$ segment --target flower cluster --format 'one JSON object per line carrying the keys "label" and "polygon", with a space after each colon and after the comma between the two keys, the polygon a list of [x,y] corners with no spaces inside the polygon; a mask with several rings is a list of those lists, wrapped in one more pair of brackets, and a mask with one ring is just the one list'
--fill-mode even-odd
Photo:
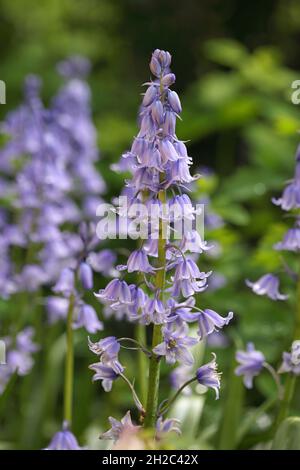
{"label": "flower cluster", "polygon": [[[8,141],[0,153],[0,180],[1,194],[5,194],[5,203],[0,214],[0,249],[2,262],[0,268],[0,294],[5,298],[18,291],[36,292],[42,285],[53,283],[64,266],[68,266],[81,249],[81,241],[79,236],[71,230],[66,230],[65,226],[74,227],[79,221],[94,218],[97,206],[101,200],[99,196],[105,190],[105,185],[94,164],[99,155],[96,149],[96,133],[91,119],[90,106],[90,92],[84,77],[88,70],[88,61],[79,57],[72,57],[58,65],[59,72],[64,76],[65,83],[53,100],[49,108],[45,107],[40,96],[41,81],[35,76],[29,76],[25,82],[25,95],[24,104],[9,114],[1,127],[1,132],[8,137]],[[16,253],[22,254],[16,260]]]}
{"label": "flower cluster", "polygon": [[[225,317],[210,309],[198,309],[194,295],[207,289],[207,280],[211,273],[201,271],[195,261],[200,254],[210,248],[194,229],[186,233],[180,241],[169,235],[176,231],[175,223],[178,216],[166,217],[165,207],[176,202],[179,207],[185,207],[185,216],[193,219],[195,214],[190,198],[182,192],[186,186],[194,180],[189,169],[192,162],[185,144],[176,137],[176,120],[181,112],[181,104],[177,93],[169,88],[175,83],[175,75],[170,71],[171,56],[167,51],[155,50],[151,58],[150,69],[155,78],[146,84],[147,88],[143,98],[139,120],[140,128],[129,152],[124,154],[118,169],[131,168],[132,178],[126,182],[129,214],[131,205],[139,202],[153,208],[157,215],[155,231],[151,230],[138,248],[131,253],[126,264],[118,269],[132,273],[138,273],[141,280],[138,285],[127,283],[124,277],[113,279],[106,287],[95,294],[108,310],[118,318],[125,315],[128,320],[145,325],[152,325],[157,332],[159,340],[153,343],[149,355],[150,361],[159,361],[163,357],[168,364],[177,364],[192,367],[194,360],[191,349],[196,343],[227,325],[232,318],[232,311]],[[118,361],[119,343],[117,339],[109,337],[95,343],[89,343],[90,349],[99,356],[100,361],[90,366],[95,372],[93,380],[101,380],[104,390],[110,390],[113,382],[125,370]],[[191,376],[200,383],[215,390],[217,395],[220,385],[219,376],[216,371],[215,357],[212,362],[199,368],[196,376]],[[189,323],[198,323],[198,337],[190,337],[189,332]],[[162,429],[161,418],[155,409],[159,429]],[[149,416],[150,410],[146,409],[144,413]],[[139,345],[143,350],[145,345]],[[170,191],[171,198],[167,199]]]}

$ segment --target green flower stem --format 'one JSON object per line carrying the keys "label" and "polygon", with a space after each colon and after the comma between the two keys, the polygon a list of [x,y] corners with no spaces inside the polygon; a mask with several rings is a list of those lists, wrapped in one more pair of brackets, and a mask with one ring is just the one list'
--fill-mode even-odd
{"label": "green flower stem", "polygon": [[[283,420],[287,417],[289,413],[290,405],[292,401],[294,393],[296,381],[296,376],[290,373],[287,378],[285,383],[283,399],[282,399],[277,417],[275,429],[277,429]],[[294,327],[293,340],[300,339],[300,275],[298,275],[297,291],[296,298],[296,302],[295,323]]]}
{"label": "green flower stem", "polygon": [[[160,357],[154,354],[153,355],[150,360],[149,372],[148,391],[145,421],[145,427],[152,428],[155,426],[157,415],[158,400],[159,392],[160,368]],[[166,233],[164,233],[165,225],[162,219],[160,219],[159,226],[158,253],[158,268],[162,268],[157,270],[155,282],[156,289],[158,290],[160,298],[163,300],[163,294],[165,283],[166,248]],[[162,338],[161,325],[154,325],[153,328],[152,345],[152,349],[162,342]],[[163,206],[166,202],[166,192],[163,190],[159,192],[158,196]]]}
{"label": "green flower stem", "polygon": [[[138,353],[138,364],[139,378],[138,382],[139,390],[140,397],[143,404],[146,402],[147,390],[147,358],[145,354],[141,348],[139,348]],[[135,326],[135,337],[139,344],[146,345],[146,327],[138,322]]]}
{"label": "green flower stem", "polygon": [[[139,393],[143,406],[146,402],[147,396],[147,358],[141,348],[138,352],[138,374],[139,372],[138,389]],[[134,332],[137,342],[147,347],[147,339],[146,326],[139,323],[135,324],[135,330]],[[144,202],[148,195],[148,191],[143,189],[141,196],[142,202]],[[138,283],[143,282],[143,276],[140,272],[137,277]],[[142,238],[139,242],[138,247],[141,248],[143,244]]]}
{"label": "green flower stem", "polygon": [[65,370],[64,393],[64,420],[68,422],[70,427],[72,423],[73,393],[74,364],[73,331],[72,327],[73,319],[73,314],[75,298],[73,294],[71,294],[69,302],[69,306],[67,315],[66,336],[66,353]]}

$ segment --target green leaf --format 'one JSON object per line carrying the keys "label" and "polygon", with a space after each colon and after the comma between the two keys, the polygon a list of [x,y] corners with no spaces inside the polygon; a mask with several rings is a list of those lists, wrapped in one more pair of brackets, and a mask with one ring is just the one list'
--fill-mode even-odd
{"label": "green leaf", "polygon": [[285,419],[282,423],[278,429],[272,444],[272,450],[300,450],[300,417],[290,417]]}

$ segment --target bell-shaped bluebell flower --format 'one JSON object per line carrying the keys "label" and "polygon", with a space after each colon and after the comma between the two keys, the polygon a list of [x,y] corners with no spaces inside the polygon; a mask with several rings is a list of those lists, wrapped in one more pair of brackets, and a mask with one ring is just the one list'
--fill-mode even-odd
{"label": "bell-shaped bluebell flower", "polygon": [[88,290],[93,288],[93,274],[91,266],[87,263],[85,262],[81,262],[79,268],[78,272],[79,278],[83,288]]}
{"label": "bell-shaped bluebell flower", "polygon": [[299,377],[300,373],[300,340],[295,340],[292,344],[290,352],[283,352],[283,356],[282,357],[283,361],[278,371],[280,373],[291,373]]}
{"label": "bell-shaped bluebell flower", "polygon": [[180,243],[180,249],[184,252],[188,251],[192,253],[198,253],[200,254],[209,250],[213,248],[213,246],[208,244],[204,239],[203,241],[199,233],[195,230],[191,230],[183,235],[183,237]]}
{"label": "bell-shaped bluebell flower", "polygon": [[130,288],[126,282],[118,279],[114,279],[109,282],[105,289],[100,290],[98,294],[93,294],[98,298],[102,300],[103,302],[111,304],[112,307],[117,307],[121,305],[128,305],[132,302]]}
{"label": "bell-shaped bluebell flower", "polygon": [[[180,365],[174,369],[173,370],[170,375],[170,382],[171,386],[174,390],[178,390],[188,381],[192,379],[193,375],[193,367],[191,366],[184,365]],[[182,394],[186,395],[190,395],[192,391],[190,386],[185,386],[183,390],[182,389]]]}
{"label": "bell-shaped bluebell flower", "polygon": [[95,354],[99,356],[101,361],[105,364],[110,364],[118,361],[118,354],[120,349],[120,345],[116,337],[110,336],[99,341],[94,343],[88,337],[88,345],[90,350]]}

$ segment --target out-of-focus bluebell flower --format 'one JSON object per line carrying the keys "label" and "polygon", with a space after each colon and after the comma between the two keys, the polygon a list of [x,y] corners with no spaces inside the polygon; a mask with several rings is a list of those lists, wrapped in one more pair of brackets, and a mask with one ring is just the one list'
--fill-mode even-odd
{"label": "out-of-focus bluebell flower", "polygon": [[33,292],[37,291],[39,287],[45,283],[48,279],[47,274],[41,266],[32,264],[26,264],[20,274],[15,276],[15,280],[17,284],[20,291],[24,291]]}
{"label": "out-of-focus bluebell flower", "polygon": [[235,374],[239,376],[243,376],[243,380],[246,387],[250,389],[253,385],[253,378],[259,374],[264,366],[265,358],[262,352],[255,350],[254,343],[248,343],[246,351],[237,351],[236,355],[236,359],[240,365],[235,369]]}
{"label": "out-of-focus bluebell flower", "polygon": [[94,252],[90,253],[87,258],[87,261],[95,272],[100,272],[105,275],[116,274],[116,272],[113,268],[116,261],[116,255],[113,251],[108,249],[104,249],[96,253]]}
{"label": "out-of-focus bluebell flower", "polygon": [[88,333],[94,334],[98,331],[103,330],[103,323],[98,319],[97,314],[95,310],[91,305],[80,302],[76,309],[77,317],[73,323],[73,328],[76,329],[84,327]]}
{"label": "out-of-focus bluebell flower", "polygon": [[148,273],[153,272],[153,269],[148,260],[148,256],[147,255],[143,249],[139,249],[134,251],[133,251],[130,255],[127,262],[127,270],[129,273],[137,271],[140,272]]}
{"label": "out-of-focus bluebell flower", "polygon": [[66,319],[69,303],[69,302],[67,298],[56,296],[49,296],[46,300],[46,305],[49,321],[50,323],[54,323],[59,320],[62,319]]}
{"label": "out-of-focus bluebell flower", "polygon": [[281,251],[282,250],[297,252],[300,251],[300,229],[299,227],[295,227],[290,229],[289,229],[284,236],[283,241],[279,242],[274,245],[274,249]]}
{"label": "out-of-focus bluebell flower", "polygon": [[2,338],[6,346],[6,364],[2,364],[0,367],[0,394],[3,392],[12,374],[16,373],[20,376],[25,376],[30,372],[34,364],[33,353],[39,350],[39,346],[31,340],[34,334],[34,329],[31,327],[26,327],[25,329],[20,331],[16,336],[14,340],[10,337]]}
{"label": "out-of-focus bluebell flower", "polygon": [[217,370],[216,356],[213,352],[213,360],[208,363],[204,365],[197,369],[196,376],[198,383],[206,387],[211,388],[215,391],[217,400],[219,398],[220,380],[220,374]]}
{"label": "out-of-focus bluebell flower", "polygon": [[39,350],[39,346],[31,340],[33,339],[34,333],[35,333],[33,328],[31,327],[27,327],[16,335],[16,344],[17,348],[20,352],[29,353],[33,353]]}
{"label": "out-of-focus bluebell flower", "polygon": [[222,288],[227,285],[227,280],[226,278],[223,274],[215,272],[213,272],[209,280],[208,288],[207,290],[211,292]]}
{"label": "out-of-focus bluebell flower", "polygon": [[258,295],[264,295],[268,296],[271,300],[283,300],[287,299],[287,295],[280,294],[279,289],[279,279],[275,275],[267,273],[256,281],[257,282],[252,282],[246,279],[246,284]]}
{"label": "out-of-focus bluebell flower", "polygon": [[124,370],[118,359],[118,355],[120,350],[120,345],[116,337],[113,336],[109,336],[95,343],[93,343],[88,337],[88,344],[89,348],[94,354],[98,355],[101,363],[102,364],[111,368],[118,374]]}
{"label": "out-of-focus bluebell flower", "polygon": [[174,432],[179,435],[181,434],[180,426],[180,422],[178,419],[172,418],[168,418],[164,420],[163,417],[159,417],[156,423],[156,438],[160,439],[164,437],[164,434],[171,433],[169,432]]}
{"label": "out-of-focus bluebell flower", "polygon": [[76,438],[73,433],[69,430],[68,423],[64,422],[63,425],[62,430],[56,433],[51,440],[49,444],[44,450],[82,450],[85,448],[80,447]]}
{"label": "out-of-focus bluebell flower", "polygon": [[130,319],[135,320],[140,320],[143,311],[149,298],[145,292],[139,287],[133,284],[128,287],[130,287],[131,295],[132,302],[131,303],[127,308],[129,316]]}
{"label": "out-of-focus bluebell flower", "polygon": [[281,198],[277,199],[273,197],[272,202],[276,205],[280,206],[283,210],[288,211],[294,209],[298,209],[300,206],[300,181],[294,181],[288,185],[284,190]]}
{"label": "out-of-focus bluebell flower", "polygon": [[221,331],[215,331],[207,337],[207,345],[212,348],[226,348],[229,344],[229,340],[226,334]]}
{"label": "out-of-focus bluebell flower", "polygon": [[292,344],[290,352],[283,352],[283,361],[278,371],[280,373],[287,373],[289,372],[297,376],[300,375],[300,340],[295,340]]}
{"label": "out-of-focus bluebell flower", "polygon": [[119,421],[112,417],[109,417],[109,420],[111,427],[109,430],[102,434],[101,433],[100,439],[112,440],[115,442],[120,438],[121,434],[126,433],[126,431],[131,430],[137,430],[141,427],[140,426],[136,426],[132,423],[130,411],[127,411],[127,412],[123,418]]}
{"label": "out-of-focus bluebell flower", "polygon": [[189,349],[191,347],[196,344],[198,340],[194,338],[188,336],[188,326],[184,323],[178,326],[176,323],[169,324],[167,326],[162,328],[163,338],[163,342],[156,346],[153,350],[154,353],[160,356],[164,356],[168,364],[173,364],[177,361],[183,364],[187,365],[191,365],[195,362],[192,354]]}

